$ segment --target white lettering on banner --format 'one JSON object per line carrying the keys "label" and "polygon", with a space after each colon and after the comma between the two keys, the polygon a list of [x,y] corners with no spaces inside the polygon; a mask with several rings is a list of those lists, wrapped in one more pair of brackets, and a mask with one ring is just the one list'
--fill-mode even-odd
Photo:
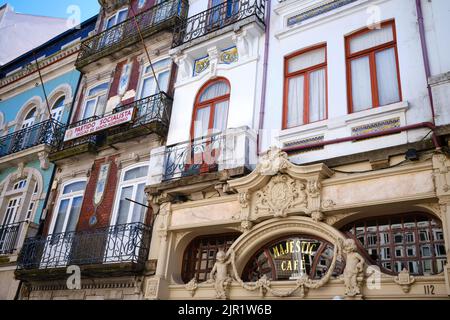
{"label": "white lettering on banner", "polygon": [[122,124],[130,122],[133,118],[133,114],[134,108],[132,108],[97,120],[74,128],[67,130],[65,135],[64,142],[68,141],[84,136],[116,126]]}

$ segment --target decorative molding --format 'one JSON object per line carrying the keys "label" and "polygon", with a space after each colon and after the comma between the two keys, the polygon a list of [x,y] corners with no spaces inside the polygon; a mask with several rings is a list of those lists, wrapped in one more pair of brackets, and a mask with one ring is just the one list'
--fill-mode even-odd
{"label": "decorative molding", "polygon": [[404,293],[408,293],[410,291],[411,285],[417,280],[413,277],[415,276],[410,275],[409,271],[405,268],[398,274],[398,275],[394,280],[402,289]]}
{"label": "decorative molding", "polygon": [[396,118],[389,119],[371,123],[365,124],[360,126],[354,127],[351,128],[351,134],[354,138],[355,137],[362,135],[381,132],[392,129],[401,127],[401,122],[400,117],[396,117]]}
{"label": "decorative molding", "polygon": [[40,162],[40,168],[43,170],[48,170],[49,168],[49,164],[50,164],[48,156],[48,152],[43,151],[38,153],[38,157]]}

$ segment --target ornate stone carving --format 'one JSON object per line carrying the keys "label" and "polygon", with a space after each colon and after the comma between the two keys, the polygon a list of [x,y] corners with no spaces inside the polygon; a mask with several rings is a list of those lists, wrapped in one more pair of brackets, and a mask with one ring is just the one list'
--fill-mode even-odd
{"label": "ornate stone carving", "polygon": [[321,206],[323,210],[324,209],[330,209],[337,205],[336,204],[333,200],[326,200],[324,201],[323,201]]}
{"label": "ornate stone carving", "polygon": [[216,299],[227,299],[227,290],[229,286],[233,281],[231,274],[229,271],[229,267],[235,259],[234,252],[235,251],[231,251],[230,255],[227,255],[224,251],[220,250],[216,256],[216,261],[210,274],[210,281],[214,282],[214,286],[216,293]]}
{"label": "ornate stone carving", "polygon": [[23,162],[20,162],[17,166],[16,179],[19,179],[24,177],[24,167],[25,167]]}
{"label": "ornate stone carving", "polygon": [[204,283],[199,283],[194,279],[184,286],[194,297],[196,291],[201,288],[214,287],[217,299],[228,299],[228,289],[233,282],[238,284],[247,291],[254,292],[259,292],[262,298],[268,293],[276,297],[289,297],[299,292],[298,297],[304,298],[308,289],[317,289],[325,285],[330,279],[341,251],[342,251],[340,242],[338,240],[334,245],[333,259],[327,273],[319,280],[311,280],[306,274],[292,283],[292,287],[286,290],[277,290],[272,288],[272,282],[264,275],[255,282],[245,283],[240,277],[236,265],[236,256],[235,251],[231,248],[226,255],[222,250],[218,252],[216,258],[216,262],[210,275],[210,279]]}
{"label": "ornate stone carving", "polygon": [[305,184],[293,179],[287,175],[279,174],[272,178],[268,185],[267,185],[261,190],[255,193],[255,211],[257,215],[266,212],[274,215],[274,217],[286,217],[288,209],[306,209],[308,203],[307,198],[308,196],[305,190]]}
{"label": "ornate stone carving", "polygon": [[405,267],[398,275],[394,280],[402,289],[404,293],[408,293],[410,291],[411,285],[415,282],[415,278],[411,275],[410,274],[409,272]]}
{"label": "ornate stone carving", "polygon": [[144,295],[145,299],[156,299],[158,295],[158,291],[160,280],[159,278],[150,278],[152,279],[148,279],[145,287],[145,291]]}
{"label": "ornate stone carving", "polygon": [[241,208],[248,208],[250,199],[250,196],[248,192],[244,192],[239,194],[239,201]]}
{"label": "ornate stone carving", "polygon": [[192,298],[195,294],[195,292],[198,288],[198,283],[196,279],[194,277],[190,282],[185,285],[186,291],[187,289],[190,293]]}
{"label": "ornate stone carving", "polygon": [[267,154],[262,157],[256,169],[256,171],[262,175],[272,176],[280,172],[284,172],[288,167],[290,163],[289,162],[287,154],[280,149],[276,147],[271,147],[267,153]]}
{"label": "ornate stone carving", "polygon": [[354,297],[361,294],[361,285],[364,278],[364,270],[365,260],[357,251],[356,242],[352,239],[346,239],[343,244],[343,251],[346,257],[346,266],[343,273],[345,288],[345,295],[349,297]]}

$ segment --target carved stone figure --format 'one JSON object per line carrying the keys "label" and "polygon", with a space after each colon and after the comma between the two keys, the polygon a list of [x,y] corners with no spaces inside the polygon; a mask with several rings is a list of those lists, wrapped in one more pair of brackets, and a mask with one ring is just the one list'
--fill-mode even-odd
{"label": "carved stone figure", "polygon": [[345,286],[345,294],[350,297],[353,297],[361,294],[361,284],[364,274],[364,270],[365,260],[357,251],[356,242],[352,239],[346,239],[343,244],[343,251],[346,256],[346,266],[343,273]]}
{"label": "carved stone figure", "polygon": [[220,250],[216,256],[216,261],[210,274],[210,281],[214,282],[214,286],[216,293],[216,299],[227,299],[226,288],[232,283],[233,279],[230,275],[229,271],[229,267],[233,262],[235,257],[233,251],[231,252],[231,256],[227,256],[224,251]]}
{"label": "carved stone figure", "polygon": [[288,167],[289,163],[287,154],[280,149],[275,147],[271,147],[267,153],[267,154],[262,157],[258,166],[256,170],[262,175],[273,176],[279,172],[283,172]]}

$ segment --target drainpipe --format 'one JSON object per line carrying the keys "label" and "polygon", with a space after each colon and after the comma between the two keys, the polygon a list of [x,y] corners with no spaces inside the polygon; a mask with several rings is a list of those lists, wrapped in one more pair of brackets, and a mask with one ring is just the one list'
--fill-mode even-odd
{"label": "drainpipe", "polygon": [[427,128],[433,131],[432,140],[436,149],[441,149],[438,139],[434,131],[435,127],[433,123],[429,122],[416,123],[418,124],[409,125],[397,128],[390,129],[385,131],[377,132],[356,136],[347,137],[330,140],[328,140],[310,144],[298,146],[284,148],[283,151],[287,152],[300,151],[307,149],[321,147],[328,145],[341,143],[348,142],[352,142],[364,139],[379,137],[402,132],[416,129]]}
{"label": "drainpipe", "polygon": [[430,62],[429,60],[428,51],[425,32],[424,21],[423,13],[421,4],[421,0],[415,0],[418,19],[419,32],[423,57],[424,65],[425,69],[428,92],[430,103],[432,115],[432,121],[435,125],[435,118],[434,101],[431,87],[429,83],[429,79],[431,76]]}
{"label": "drainpipe", "polygon": [[270,40],[270,32],[271,10],[271,0],[261,0],[266,1],[267,5],[265,27],[265,39],[264,54],[263,73],[263,77],[261,97],[261,103],[259,117],[259,123],[257,137],[257,153],[259,157],[261,149],[261,133],[263,129],[264,123],[265,111],[266,101],[267,81],[268,67],[268,63]]}

